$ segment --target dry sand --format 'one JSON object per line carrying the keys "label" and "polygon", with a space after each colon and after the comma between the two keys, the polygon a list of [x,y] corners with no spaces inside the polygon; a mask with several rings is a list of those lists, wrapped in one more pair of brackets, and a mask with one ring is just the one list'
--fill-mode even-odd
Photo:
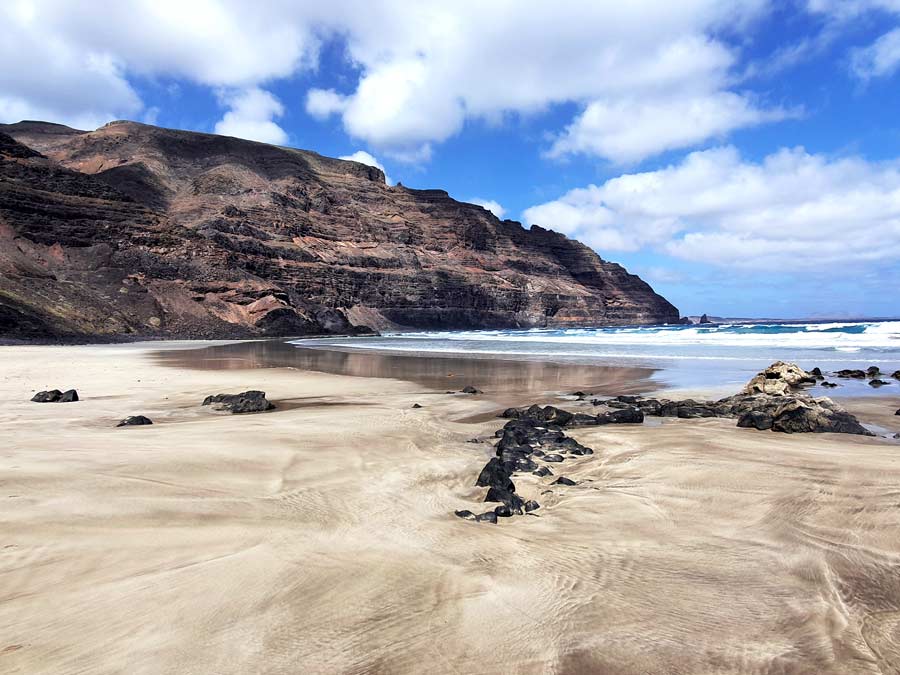
{"label": "dry sand", "polygon": [[[162,367],[149,357],[147,346],[7,347],[0,354],[0,673],[900,673],[900,444],[883,440],[833,435],[793,436],[735,428],[731,420],[670,420],[642,427],[607,427],[571,433],[598,453],[553,467],[580,482],[576,487],[552,487],[531,475],[517,480],[520,492],[543,503],[536,516],[515,517],[492,526],[458,520],[453,509],[483,510],[473,481],[492,448],[465,440],[494,433],[499,421],[460,422],[496,408],[487,397],[450,396],[412,383],[275,369],[206,371]],[[197,405],[207,393],[263,389],[280,405],[274,412],[248,416],[221,416]],[[35,389],[76,387],[84,400],[73,404],[32,404],[28,400]],[[147,414],[154,426],[116,429],[114,423],[129,414]],[[900,418],[882,417],[900,431]]]}

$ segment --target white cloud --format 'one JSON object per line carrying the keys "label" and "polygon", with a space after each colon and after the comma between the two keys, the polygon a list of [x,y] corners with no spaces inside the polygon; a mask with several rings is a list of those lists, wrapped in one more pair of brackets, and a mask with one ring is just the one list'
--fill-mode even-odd
{"label": "white cloud", "polygon": [[288,134],[272,120],[283,115],[284,109],[280,101],[271,93],[258,88],[252,88],[221,95],[222,102],[230,108],[215,126],[215,133],[230,136],[279,145],[285,145],[288,140]]}
{"label": "white cloud", "polygon": [[332,89],[310,89],[307,95],[306,104],[306,110],[309,115],[317,119],[322,120],[326,119],[334,114],[342,112],[347,106],[345,97],[341,95]]}
{"label": "white cloud", "polygon": [[367,152],[362,150],[359,150],[349,155],[340,156],[339,159],[357,162],[380,169],[385,176],[386,183],[393,186],[394,182],[388,175],[383,164],[378,161],[374,156]]}
{"label": "white cloud", "polygon": [[45,29],[40,16],[29,2],[0,3],[0,80],[0,122],[14,122],[24,119],[50,120],[79,128],[93,129],[113,119],[136,114],[141,108],[140,99],[126,79],[121,61],[106,53],[77,46]]}
{"label": "white cloud", "polygon": [[863,79],[892,75],[900,66],[900,28],[896,28],[880,37],[869,46],[855,50],[852,54],[852,66],[855,73]]}
{"label": "white cloud", "polygon": [[506,213],[506,209],[501,204],[495,200],[488,200],[477,198],[471,198],[467,202],[478,205],[492,212],[497,218],[502,219]]}
{"label": "white cloud", "polygon": [[[737,57],[732,47],[710,36],[722,30],[739,31],[768,9],[765,0],[725,3],[705,0],[677,3],[649,0],[624,3],[566,1],[521,5],[510,0],[487,3],[468,1],[452,3],[425,2],[412,5],[394,0],[378,4],[378,13],[359,12],[344,16],[338,8],[333,20],[343,28],[349,56],[361,72],[355,91],[340,99],[341,106],[327,106],[328,112],[340,112],[346,131],[384,152],[408,159],[428,157],[432,146],[459,132],[468,119],[495,120],[508,113],[530,114],[560,103],[576,102],[593,111],[600,105],[615,111],[637,105],[634,101],[658,101],[662,112],[683,110],[689,101],[729,113],[727,123],[696,125],[696,119],[673,118],[665,137],[653,136],[652,125],[634,131],[646,137],[640,150],[629,150],[629,155],[649,156],[672,147],[684,147],[744,125],[761,123],[774,116],[738,94],[726,95],[730,71]],[[601,129],[599,140],[584,118],[573,125],[565,143],[556,152],[610,152],[611,134]]]}
{"label": "white cloud", "polygon": [[[135,0],[125,3],[73,3],[66,0],[14,0],[0,4],[0,53],[4,66],[0,75],[0,112],[6,117],[23,109],[54,119],[98,119],[139,115],[142,106],[127,77],[182,79],[218,90],[241,91],[265,89],[268,83],[316,67],[321,43],[338,39],[358,75],[343,94],[327,89],[312,89],[306,99],[306,111],[319,119],[338,114],[346,131],[378,151],[411,162],[429,158],[432,146],[458,133],[468,121],[539,112],[555,104],[576,103],[588,112],[571,126],[563,152],[620,153],[608,129],[617,127],[616,116],[633,109],[638,101],[656,101],[660,113],[702,108],[728,115],[717,124],[691,117],[669,121],[666,135],[650,133],[653,125],[642,124],[648,138],[625,153],[631,156],[646,155],[699,142],[741,126],[763,122],[772,116],[748,98],[729,91],[729,77],[739,53],[719,36],[737,34],[770,9],[769,0],[685,0],[635,0],[628,2],[565,0],[549,3],[512,0],[447,2],[391,0],[366,4],[348,0],[319,3],[266,2],[253,5],[237,0]],[[256,123],[256,137],[278,135],[271,118]],[[599,109],[602,124],[596,130],[589,122]]]}
{"label": "white cloud", "polygon": [[572,153],[592,154],[608,158],[620,163],[635,162],[662,151],[692,146],[710,138],[723,136],[735,129],[782,119],[792,114],[781,109],[766,110],[756,107],[748,97],[725,91],[716,91],[684,96],[677,95],[659,99],[650,98],[595,101],[589,104],[585,110],[554,143],[549,153],[552,158]]}
{"label": "white cloud", "polygon": [[[900,67],[900,28],[895,28],[883,34],[869,45],[855,48],[850,51],[850,60],[851,68],[855,75],[864,80],[891,75]],[[900,15],[900,0],[807,0],[806,7],[809,12],[823,16],[827,20],[826,33],[844,32],[846,24],[867,14],[889,14]]]}
{"label": "white cloud", "polygon": [[876,163],[857,158],[832,159],[796,148],[779,150],[758,163],[745,161],[733,146],[691,153],[681,162],[656,171],[622,175],[604,183],[570,191],[557,200],[526,209],[525,221],[562,231],[603,250],[656,249],[684,259],[755,270],[823,270],[853,264],[893,265],[900,254],[900,163]]}

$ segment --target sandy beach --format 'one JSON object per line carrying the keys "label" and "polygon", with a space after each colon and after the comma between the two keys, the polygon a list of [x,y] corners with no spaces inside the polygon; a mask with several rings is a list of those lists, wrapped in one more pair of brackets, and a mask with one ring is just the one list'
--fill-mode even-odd
{"label": "sandy beach", "polygon": [[[543,505],[535,514],[479,525],[453,516],[454,509],[481,510],[485,490],[473,486],[501,422],[492,416],[512,396],[451,394],[420,382],[275,368],[186,368],[154,355],[161,346],[0,347],[0,673],[900,673],[900,443],[883,439],[831,434],[790,435],[735,428],[733,419],[656,420],[652,423],[577,429],[569,434],[595,450],[594,456],[567,459],[558,471],[578,482],[569,488],[529,475],[516,478],[519,493]],[[265,414],[230,416],[199,406],[206,394],[263,389],[278,408]],[[847,405],[863,420],[900,432],[899,399],[885,396]],[[28,400],[37,389],[76,387],[83,400],[69,404],[35,404]],[[115,429],[120,418],[147,414],[153,426]]]}

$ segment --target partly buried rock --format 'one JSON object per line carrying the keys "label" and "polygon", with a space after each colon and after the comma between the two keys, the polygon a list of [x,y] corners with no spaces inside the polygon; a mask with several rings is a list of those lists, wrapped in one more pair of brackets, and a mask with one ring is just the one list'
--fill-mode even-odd
{"label": "partly buried rock", "polygon": [[814,367],[810,372],[809,370],[810,375],[814,377],[817,380],[824,380],[825,376],[819,367]]}
{"label": "partly buried rock", "polygon": [[526,513],[530,513],[540,508],[540,504],[534,500],[527,500],[524,505],[524,509]]}
{"label": "partly buried rock", "polygon": [[767,430],[772,428],[774,419],[771,413],[760,410],[750,410],[742,415],[738,420],[737,426],[743,428],[754,428],[760,430]]}
{"label": "partly buried rock", "polygon": [[465,387],[461,390],[461,393],[468,394],[478,394],[482,393],[482,392],[473,386],[470,385]]}
{"label": "partly buried rock", "polygon": [[251,390],[237,394],[220,394],[206,397],[202,405],[211,407],[216,410],[226,411],[233,414],[253,413],[271,410],[276,407],[266,399],[266,392]]}
{"label": "partly buried rock", "polygon": [[413,410],[414,409],[421,409],[422,407],[420,404],[416,403],[415,403],[411,406]]}
{"label": "partly buried rock", "polygon": [[138,415],[134,416],[130,416],[125,418],[116,425],[117,427],[130,426],[152,425],[153,423],[150,419],[142,415]]}
{"label": "partly buried rock", "polygon": [[558,484],[568,486],[572,486],[577,485],[575,481],[564,476],[560,476],[551,484]]}
{"label": "partly buried rock", "polygon": [[838,384],[826,381],[822,381],[820,386],[827,388],[835,388],[839,386]]}
{"label": "partly buried rock", "polygon": [[889,384],[887,381],[882,380],[878,378],[873,378],[875,379],[870,380],[868,384],[873,387],[877,388]]}
{"label": "partly buried rock", "polygon": [[892,378],[900,380],[900,370],[897,370],[893,372],[891,376]]}
{"label": "partly buried rock", "polygon": [[866,369],[866,375],[871,378],[877,378],[881,373],[880,368],[876,366],[871,366]]}
{"label": "partly buried rock", "polygon": [[63,403],[66,402],[75,402],[80,401],[76,390],[71,389],[64,392],[57,390],[43,391],[39,392],[32,397],[31,401],[40,403],[55,402]]}
{"label": "partly buried rock", "polygon": [[742,415],[738,421],[738,427],[764,429],[787,433],[844,433],[871,436],[875,435],[863,427],[855,417],[826,398],[791,398],[773,407],[750,410]]}
{"label": "partly buried rock", "polygon": [[751,379],[741,392],[752,395],[761,394],[773,396],[785,396],[790,395],[792,391],[804,384],[815,384],[816,380],[815,376],[792,363],[777,361]]}

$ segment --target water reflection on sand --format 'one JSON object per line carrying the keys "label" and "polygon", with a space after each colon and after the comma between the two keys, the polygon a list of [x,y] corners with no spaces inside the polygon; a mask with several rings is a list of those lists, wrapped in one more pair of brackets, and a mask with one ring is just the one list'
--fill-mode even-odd
{"label": "water reflection on sand", "polygon": [[398,355],[372,352],[348,352],[297,347],[280,340],[268,340],[207,347],[193,350],[160,351],[153,355],[161,365],[208,370],[245,369],[283,367],[351,376],[400,379],[415,382],[431,389],[456,391],[469,384],[490,393],[517,394],[523,393],[583,391],[606,395],[647,392],[656,386],[650,379],[657,369],[632,366],[610,366],[473,358]]}

